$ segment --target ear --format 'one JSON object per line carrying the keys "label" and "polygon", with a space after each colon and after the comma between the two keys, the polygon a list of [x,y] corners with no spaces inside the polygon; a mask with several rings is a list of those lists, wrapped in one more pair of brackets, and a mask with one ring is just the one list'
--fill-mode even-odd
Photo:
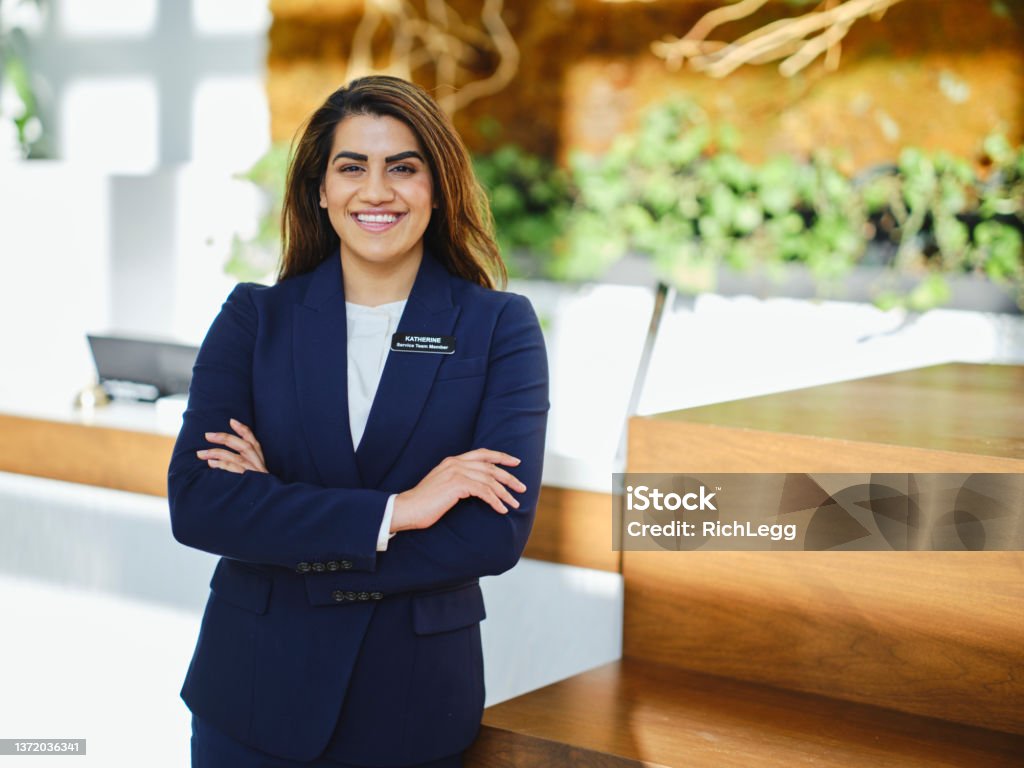
{"label": "ear", "polygon": [[319,206],[322,208],[327,208],[327,200],[324,185],[322,181],[319,188]]}

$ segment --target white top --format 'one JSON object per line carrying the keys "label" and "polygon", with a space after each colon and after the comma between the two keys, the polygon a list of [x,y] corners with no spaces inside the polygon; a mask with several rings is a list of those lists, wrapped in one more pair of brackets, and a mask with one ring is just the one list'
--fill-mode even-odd
{"label": "white top", "polygon": [[[407,300],[402,300],[372,307],[346,302],[348,357],[347,373],[349,417],[353,446],[357,449],[363,435],[388,354],[391,337],[395,333]],[[388,500],[377,542],[377,551],[384,551],[391,536],[389,532],[393,511],[395,495],[391,495]]]}

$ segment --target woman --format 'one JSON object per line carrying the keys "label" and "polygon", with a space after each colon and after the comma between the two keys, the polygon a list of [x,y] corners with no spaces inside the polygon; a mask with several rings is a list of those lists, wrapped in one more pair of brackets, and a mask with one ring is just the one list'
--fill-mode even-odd
{"label": "woman", "polygon": [[457,766],[479,727],[484,697],[479,622],[485,615],[478,577],[503,572],[517,563],[529,535],[539,490],[548,404],[546,355],[537,319],[527,299],[491,289],[505,274],[491,233],[486,203],[453,125],[423,90],[398,78],[362,77],[332,94],[308,121],[289,168],[282,224],[285,246],[278,282],[270,287],[242,283],[233,290],[211,327],[197,357],[184,422],[173,453],[168,480],[173,534],[181,543],[222,556],[215,570],[202,627],[181,694],[193,714],[193,766]]}

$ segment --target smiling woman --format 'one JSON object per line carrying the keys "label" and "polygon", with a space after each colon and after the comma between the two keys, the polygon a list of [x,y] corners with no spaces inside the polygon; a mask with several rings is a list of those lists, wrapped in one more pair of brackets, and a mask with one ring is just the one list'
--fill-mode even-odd
{"label": "smiling woman", "polygon": [[[346,290],[347,300],[374,306],[408,296],[423,253],[423,238],[433,211],[432,176],[416,137],[407,125],[390,116],[354,115],[341,122],[335,130],[330,162],[320,189],[320,207],[326,209],[331,225],[342,241],[340,249],[343,273],[352,284],[371,290],[365,297]],[[373,290],[374,285],[390,290],[391,296]]]}
{"label": "smiling woman", "polygon": [[484,694],[479,623],[485,616],[478,578],[509,570],[520,558],[532,525],[540,484],[548,407],[548,375],[544,343],[534,310],[523,296],[493,290],[506,276],[491,230],[489,210],[461,141],[442,111],[423,90],[398,78],[362,77],[332,94],[305,125],[289,169],[282,220],[284,248],[278,282],[270,287],[241,283],[229,296],[198,352],[182,427],[171,459],[168,488],[173,535],[183,544],[220,555],[199,638],[181,694],[193,714],[193,766],[222,766],[461,766],[461,755],[479,730]]}
{"label": "smiling woman", "polygon": [[[350,201],[348,210],[340,208],[358,182],[364,195],[384,195],[388,200],[401,189],[412,190],[429,183],[429,216],[422,234],[422,244],[454,274],[485,287],[504,284],[506,271],[495,241],[487,196],[475,176],[467,150],[448,118],[426,92],[395,77],[364,77],[333,93],[308,120],[300,136],[287,175],[282,220],[284,252],[278,276],[279,281],[315,268],[326,252],[339,248],[349,216],[358,211],[373,212],[372,200]],[[381,203],[377,206],[386,214],[400,209],[396,205]]]}

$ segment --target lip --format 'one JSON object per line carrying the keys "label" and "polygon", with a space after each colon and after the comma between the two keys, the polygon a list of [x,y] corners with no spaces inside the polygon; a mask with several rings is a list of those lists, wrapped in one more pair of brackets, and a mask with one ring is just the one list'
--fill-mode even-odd
{"label": "lip", "polygon": [[[398,225],[407,216],[407,212],[402,212],[382,210],[365,210],[352,213],[351,218],[360,228],[367,232],[378,233],[384,232]],[[397,217],[395,221],[389,223],[363,222],[358,219],[359,214],[368,215],[393,215]]]}

